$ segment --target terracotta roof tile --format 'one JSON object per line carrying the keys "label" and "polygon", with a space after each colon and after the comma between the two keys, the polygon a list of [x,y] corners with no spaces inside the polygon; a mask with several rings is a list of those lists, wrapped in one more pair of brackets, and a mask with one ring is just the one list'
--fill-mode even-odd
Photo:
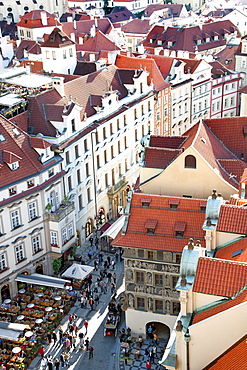
{"label": "terracotta roof tile", "polygon": [[187,137],[181,136],[177,136],[179,137],[174,136],[170,137],[166,136],[156,136],[152,135],[150,138],[150,147],[163,148],[176,149],[180,148],[183,142],[186,138]]}
{"label": "terracotta roof tile", "polygon": [[226,297],[230,297],[237,293],[240,289],[244,287],[247,281],[247,263],[243,263],[224,260],[214,258],[202,257],[199,258],[195,281],[194,283],[193,290],[195,292]]}
{"label": "terracotta roof tile", "polygon": [[154,11],[165,9],[170,9],[172,15],[176,17],[179,17],[183,7],[183,4],[157,4],[153,5],[150,5],[145,9],[144,14],[145,17],[150,17]]}
{"label": "terracotta roof tile", "polygon": [[174,231],[179,231],[184,232],[186,227],[186,221],[176,221],[174,228]]}
{"label": "terracotta roof tile", "polygon": [[121,30],[125,33],[141,34],[146,35],[149,30],[151,27],[150,23],[149,25],[149,20],[137,19],[135,19],[127,23],[121,27]]}
{"label": "terracotta roof tile", "polygon": [[223,246],[225,247],[217,247],[216,250],[214,257],[216,258],[230,260],[242,262],[247,262],[247,238],[245,237],[240,240],[234,242],[234,240],[230,242],[228,243],[230,244]]}
{"label": "terracotta roof tile", "polygon": [[167,149],[159,148],[154,148],[146,147],[145,154],[145,167],[150,168],[165,168],[180,154],[180,150]]}
{"label": "terracotta roof tile", "polygon": [[242,370],[246,369],[247,357],[247,335],[246,335],[220,356],[211,364],[204,368],[203,370]]}
{"label": "terracotta roof tile", "polygon": [[70,45],[73,45],[74,43],[65,33],[58,28],[54,28],[54,29],[49,36],[47,40],[43,42],[42,47],[45,47],[58,48]]}
{"label": "terracotta roof tile", "polygon": [[222,205],[220,210],[219,219],[217,226],[217,231],[227,232],[239,234],[243,234],[247,235],[247,211],[246,207],[240,207],[233,205]]}
{"label": "terracotta roof tile", "polygon": [[120,48],[112,41],[100,31],[97,31],[95,37],[91,37],[82,44],[77,46],[77,50],[88,51],[99,52],[103,50],[110,51],[120,50]]}
{"label": "terracotta roof tile", "polygon": [[145,224],[145,228],[148,229],[155,229],[157,225],[158,221],[159,220],[153,219],[148,219]]}
{"label": "terracotta roof tile", "polygon": [[[32,29],[35,28],[52,27],[52,26],[56,27],[60,25],[61,25],[56,16],[51,14],[44,10],[33,10],[24,15],[20,16],[20,20],[18,24],[16,25],[19,27],[23,27]],[[47,21],[47,26],[42,25],[41,15],[42,11],[46,13]]]}
{"label": "terracotta roof tile", "polygon": [[[164,250],[177,252],[181,252],[190,237],[200,240],[203,247],[205,247],[205,242],[204,238],[205,232],[201,229],[205,218],[205,213],[200,211],[200,205],[203,200],[178,197],[161,196],[139,193],[133,193],[127,230],[124,236],[120,232],[114,240],[112,245],[131,247],[141,247],[145,249]],[[150,219],[158,220],[153,237],[146,234],[146,222]],[[176,238],[174,228],[178,221],[182,224],[186,221],[186,226],[183,238]],[[151,199],[150,208],[142,208],[142,199],[147,197]],[[173,203],[179,203],[177,210],[170,210],[170,201]],[[206,199],[204,203],[206,206]]]}

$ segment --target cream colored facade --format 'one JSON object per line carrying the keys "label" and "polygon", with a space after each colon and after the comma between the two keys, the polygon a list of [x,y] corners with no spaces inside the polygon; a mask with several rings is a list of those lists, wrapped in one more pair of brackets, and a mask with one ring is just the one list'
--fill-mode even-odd
{"label": "cream colored facade", "polygon": [[[177,196],[191,196],[194,198],[207,198],[210,191],[215,188],[220,189],[224,199],[228,199],[232,194],[237,193],[238,189],[233,187],[223,179],[218,172],[214,170],[194,148],[190,147],[178,156],[165,170],[141,167],[140,170],[140,188],[143,193],[150,194],[148,193],[157,194],[167,194]],[[195,156],[197,165],[196,168],[185,168],[184,164],[186,155],[191,155]],[[149,181],[146,181],[156,174],[160,174]]]}

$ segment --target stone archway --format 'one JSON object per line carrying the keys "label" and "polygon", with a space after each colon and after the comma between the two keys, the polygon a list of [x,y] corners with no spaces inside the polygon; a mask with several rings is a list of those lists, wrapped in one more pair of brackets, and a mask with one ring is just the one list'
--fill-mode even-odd
{"label": "stone archway", "polygon": [[147,335],[148,331],[148,328],[151,326],[153,330],[153,333],[155,330],[159,339],[167,340],[168,342],[170,335],[170,329],[166,324],[159,322],[151,321],[146,324],[146,326],[145,331]]}
{"label": "stone archway", "polygon": [[1,297],[2,303],[5,299],[9,299],[10,297],[10,291],[9,284],[5,284],[1,289]]}
{"label": "stone archway", "polygon": [[42,274],[44,274],[43,267],[43,266],[44,265],[40,264],[36,267],[35,272],[35,273]]}

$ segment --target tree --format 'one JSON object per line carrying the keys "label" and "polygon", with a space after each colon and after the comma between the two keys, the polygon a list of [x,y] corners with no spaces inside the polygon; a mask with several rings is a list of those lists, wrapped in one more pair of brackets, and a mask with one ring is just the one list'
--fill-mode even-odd
{"label": "tree", "polygon": [[52,264],[53,269],[55,274],[57,275],[58,274],[61,267],[61,258],[57,258],[59,259],[55,259]]}

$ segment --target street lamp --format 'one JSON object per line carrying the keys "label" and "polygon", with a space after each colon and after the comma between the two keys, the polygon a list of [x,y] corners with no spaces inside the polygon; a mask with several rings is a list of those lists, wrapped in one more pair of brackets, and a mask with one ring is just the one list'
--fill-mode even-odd
{"label": "street lamp", "polygon": [[186,343],[186,356],[187,370],[190,370],[189,361],[189,343],[191,339],[191,337],[188,331],[187,331],[184,336],[184,340]]}

